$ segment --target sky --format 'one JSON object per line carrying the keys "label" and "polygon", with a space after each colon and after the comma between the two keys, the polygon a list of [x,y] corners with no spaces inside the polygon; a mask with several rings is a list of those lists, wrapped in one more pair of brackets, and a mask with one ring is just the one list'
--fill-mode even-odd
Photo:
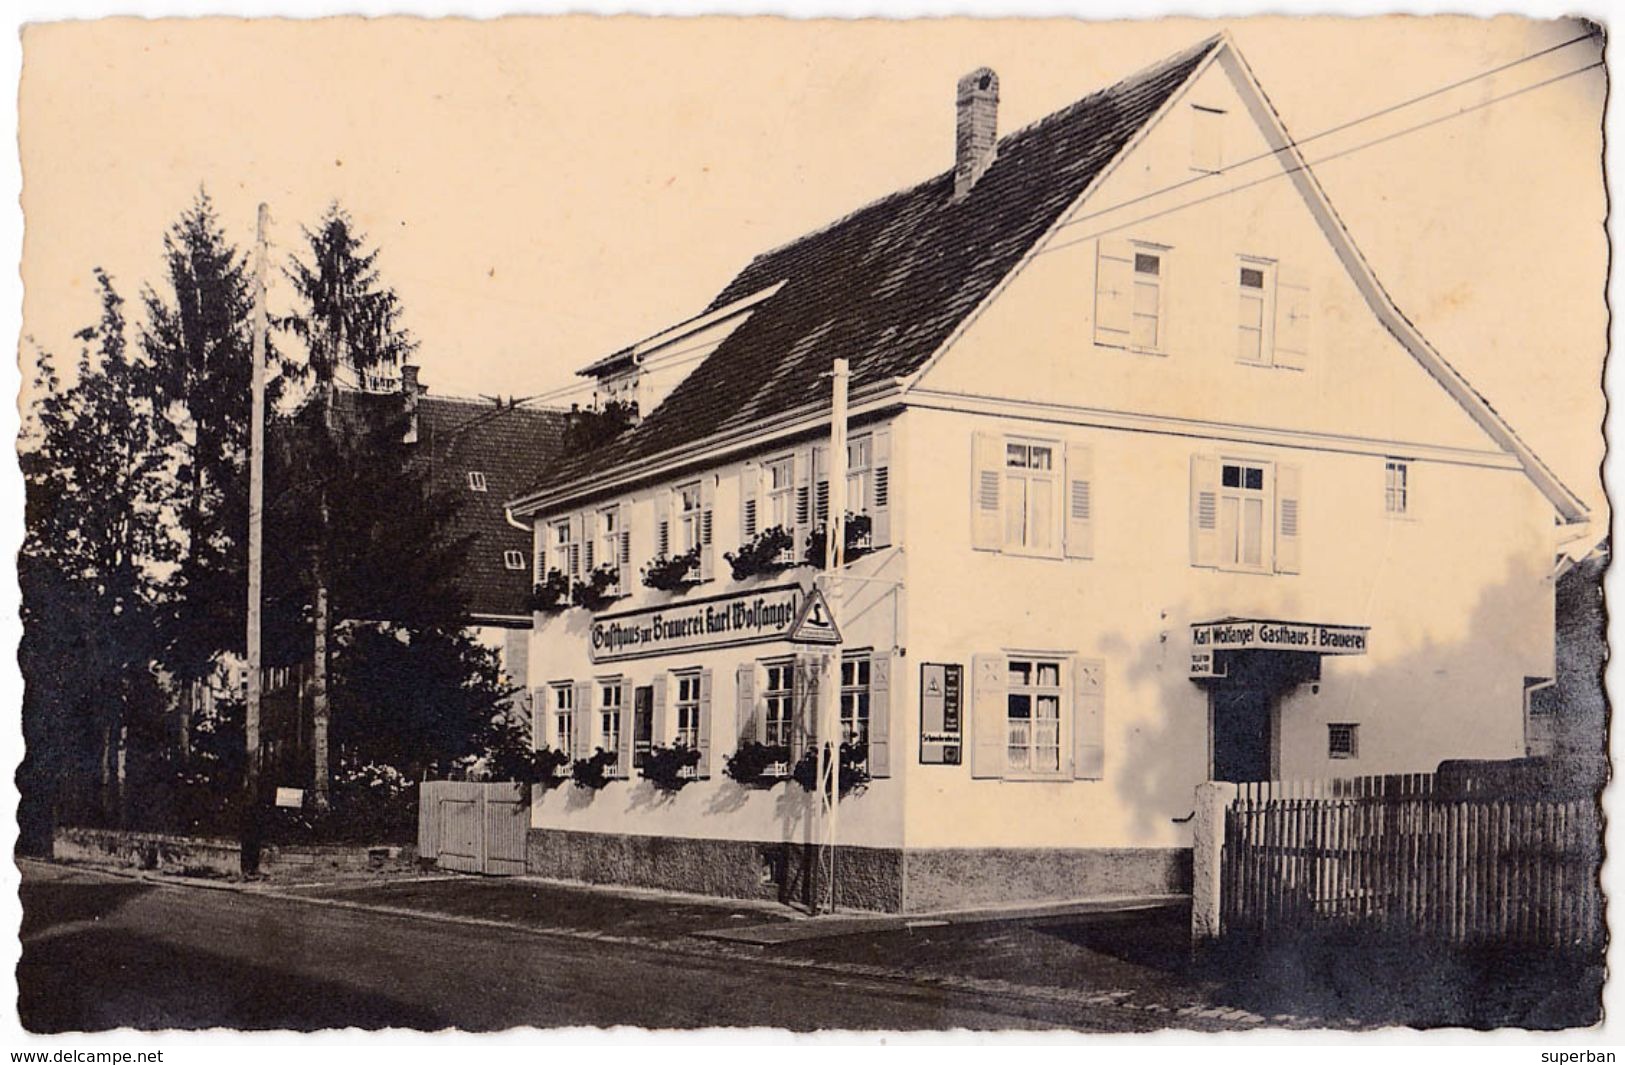
{"label": "sky", "polygon": [[[983,64],[1000,73],[1002,132],[1032,121],[1222,28],[1228,29],[1291,131],[1301,138],[1583,34],[1576,22],[1426,18],[998,22],[952,19],[906,22],[555,17],[490,20],[106,21],[32,25],[24,31],[19,127],[23,170],[25,337],[64,356],[77,350],[71,335],[97,315],[90,270],[105,267],[128,298],[159,277],[162,232],[206,186],[233,241],[249,246],[257,202],[271,204],[273,259],[283,263],[331,200],[341,201],[380,249],[383,276],[401,295],[426,383],[439,394],[531,396],[572,384],[577,367],[701,310],[751,257],[952,165],[954,82]],[[1401,307],[1578,495],[1600,513],[1607,245],[1601,159],[1604,72],[1595,69],[1315,167],[1347,227]],[[1600,49],[1589,41],[1315,145],[1310,160],[1532,81],[1596,62]],[[286,280],[273,278],[272,310],[290,298]]]}

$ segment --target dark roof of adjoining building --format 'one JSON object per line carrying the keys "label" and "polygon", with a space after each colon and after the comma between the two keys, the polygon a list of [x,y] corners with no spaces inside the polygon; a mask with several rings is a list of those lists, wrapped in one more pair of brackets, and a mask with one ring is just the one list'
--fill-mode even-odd
{"label": "dark roof of adjoining building", "polygon": [[833,224],[754,259],[709,305],[716,310],[784,281],[784,288],[764,302],[641,423],[606,446],[561,459],[523,494],[528,495],[639,463],[716,433],[739,429],[798,407],[829,390],[820,379],[837,355],[849,359],[853,391],[917,371],[1208,56],[1221,38],[1215,37],[998,140],[995,160],[964,198],[955,202],[953,170],[870,204]]}
{"label": "dark roof of adjoining building", "polygon": [[[507,523],[504,505],[524,488],[537,465],[554,461],[561,452],[570,413],[561,409],[529,407],[421,393],[417,399],[419,460],[427,464],[431,487],[455,493],[460,501],[451,531],[453,537],[471,536],[466,565],[458,581],[474,618],[529,618],[528,598],[532,587],[532,542],[530,534]],[[378,396],[341,389],[335,393],[335,407],[341,410],[376,402],[404,412],[404,397],[398,393]],[[518,570],[508,568],[505,556],[511,550],[521,552],[525,564]],[[474,488],[469,474],[478,474],[484,490]]]}

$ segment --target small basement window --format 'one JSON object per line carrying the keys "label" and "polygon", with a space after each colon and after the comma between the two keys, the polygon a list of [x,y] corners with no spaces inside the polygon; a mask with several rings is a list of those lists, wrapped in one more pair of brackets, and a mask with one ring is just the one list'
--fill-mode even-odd
{"label": "small basement window", "polygon": [[504,559],[505,567],[510,570],[523,570],[525,567],[525,561],[523,551],[510,549],[504,552]]}
{"label": "small basement window", "polygon": [[1333,723],[1328,725],[1328,758],[1336,760],[1353,760],[1359,757],[1358,724],[1350,723]]}
{"label": "small basement window", "polygon": [[481,471],[468,471],[467,477],[470,490],[477,492],[486,492],[488,488],[485,474]]}

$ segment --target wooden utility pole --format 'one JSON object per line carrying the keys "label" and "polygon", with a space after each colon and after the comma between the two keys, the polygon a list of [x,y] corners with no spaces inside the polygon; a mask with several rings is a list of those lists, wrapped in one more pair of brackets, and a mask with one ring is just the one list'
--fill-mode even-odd
{"label": "wooden utility pole", "polygon": [[[840,714],[842,647],[838,644],[825,648],[819,712],[817,780],[823,832],[823,913],[833,913],[836,905],[836,879],[842,735]],[[841,573],[844,563],[844,519],[847,508],[847,436],[849,365],[845,358],[836,358],[833,365],[828,500],[825,542],[825,596],[832,623],[838,630],[842,593]]]}
{"label": "wooden utility pole", "polygon": [[268,205],[260,203],[257,214],[252,345],[248,523],[248,587],[246,653],[247,663],[245,736],[246,752],[244,827],[241,858],[242,871],[247,874],[257,873],[260,840],[261,702],[261,633],[263,534],[265,383],[266,338],[267,328],[266,293]]}

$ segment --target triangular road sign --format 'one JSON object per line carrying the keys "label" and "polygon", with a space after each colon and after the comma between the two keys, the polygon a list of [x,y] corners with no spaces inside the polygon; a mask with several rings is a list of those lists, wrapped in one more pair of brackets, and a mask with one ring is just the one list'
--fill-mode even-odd
{"label": "triangular road sign", "polygon": [[809,593],[796,619],[790,628],[787,638],[791,642],[811,644],[836,645],[841,644],[841,636],[829,606],[821,591],[815,587]]}

